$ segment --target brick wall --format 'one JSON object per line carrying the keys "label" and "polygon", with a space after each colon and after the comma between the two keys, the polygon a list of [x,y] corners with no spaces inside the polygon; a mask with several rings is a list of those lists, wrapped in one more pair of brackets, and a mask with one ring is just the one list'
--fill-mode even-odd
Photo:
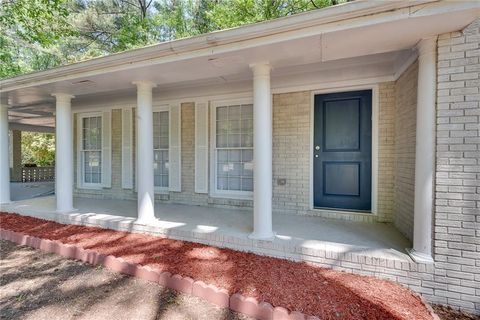
{"label": "brick wall", "polygon": [[[311,110],[311,91],[277,94],[273,96],[273,206],[275,214],[306,214],[361,221],[393,221],[393,203],[394,133],[395,87],[393,82],[379,84],[379,162],[378,215],[362,214],[335,213],[310,210],[310,160]],[[187,204],[235,207],[252,207],[252,201],[220,198],[213,198],[205,194],[198,194],[194,192],[195,139],[194,135],[195,121],[194,117],[195,113],[194,103],[181,103],[182,121],[182,192],[170,192],[166,194],[156,194],[156,200]],[[121,189],[121,139],[122,109],[112,109],[112,186],[101,190],[75,189],[75,195],[97,198],[122,199],[136,199],[136,193],[132,190]],[[278,185],[277,179],[286,179],[286,185]],[[76,135],[73,142],[76,151]],[[76,134],[76,119],[73,126]]]}
{"label": "brick wall", "polygon": [[396,82],[395,91],[396,98],[395,117],[395,161],[394,216],[394,222],[396,227],[406,236],[411,240],[413,239],[414,190],[415,168],[416,117],[418,61],[408,68],[400,77]]}
{"label": "brick wall", "polygon": [[[274,95],[273,102],[273,211],[280,213],[289,213],[293,214],[304,213],[309,209],[310,167],[310,137],[311,95],[309,91]],[[286,179],[286,185],[277,185],[277,179]]]}
{"label": "brick wall", "polygon": [[[278,94],[273,96],[273,208],[276,213],[316,215],[331,218],[371,222],[376,221],[386,222],[393,221],[394,173],[394,156],[395,134],[394,118],[395,106],[395,82],[380,83],[378,90],[379,105],[378,110],[378,128],[379,132],[378,143],[378,215],[366,214],[334,213],[330,211],[310,210],[310,138],[312,133],[311,128],[311,91]],[[286,185],[277,185],[277,179],[286,179]]]}
{"label": "brick wall", "polygon": [[[182,185],[182,192],[171,192],[166,196],[156,195],[156,200],[162,200],[174,203],[178,203],[198,205],[209,205],[223,207],[252,207],[252,201],[220,198],[213,198],[206,194],[195,193],[195,118],[195,114],[194,103],[181,103],[181,116],[182,122],[181,127],[181,139]],[[210,131],[210,123],[209,125],[209,133]]]}
{"label": "brick wall", "polygon": [[11,144],[12,162],[13,162],[12,167],[10,180],[16,182],[22,182],[22,151],[21,144],[22,136],[22,132],[18,130],[12,130],[11,133],[12,140]]}
{"label": "brick wall", "polygon": [[379,222],[393,222],[394,188],[394,179],[395,173],[394,169],[395,161],[395,109],[396,103],[395,86],[395,82],[387,82],[379,85],[379,103],[378,126],[378,201],[377,213]]}
{"label": "brick wall", "polygon": [[181,117],[182,121],[181,128],[181,141],[182,183],[182,192],[171,192],[169,197],[172,202],[181,203],[200,205],[206,205],[208,202],[208,195],[195,193],[195,135],[194,137],[195,129],[195,114],[194,103],[183,103],[181,106]]}
{"label": "brick wall", "polygon": [[435,295],[444,297],[446,303],[468,309],[475,309],[480,314],[480,167],[479,108],[480,92],[480,18],[461,32],[457,32],[440,35],[438,43],[437,140],[434,246],[436,266],[435,280],[444,286],[435,290]]}

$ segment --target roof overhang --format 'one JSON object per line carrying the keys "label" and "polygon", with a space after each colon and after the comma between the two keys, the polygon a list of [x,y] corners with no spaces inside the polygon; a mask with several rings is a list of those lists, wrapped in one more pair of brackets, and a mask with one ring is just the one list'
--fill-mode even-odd
{"label": "roof overhang", "polygon": [[156,90],[167,91],[177,88],[201,86],[207,84],[215,85],[251,80],[250,63],[267,60],[273,65],[272,80],[275,85],[288,86],[286,79],[294,79],[313,72],[327,74],[333,70],[341,70],[346,73],[349,68],[361,70],[368,66],[394,78],[415,53],[414,49],[419,40],[444,33],[461,30],[480,16],[480,3],[475,1],[373,1],[359,0],[352,2],[269,21],[169,42],[89,60],[44,71],[24,75],[0,81],[0,93],[3,99],[7,98],[12,107],[29,108],[52,102],[51,93],[55,91],[66,91],[80,98],[102,93],[133,89],[132,81],[141,79],[153,81],[159,85]]}

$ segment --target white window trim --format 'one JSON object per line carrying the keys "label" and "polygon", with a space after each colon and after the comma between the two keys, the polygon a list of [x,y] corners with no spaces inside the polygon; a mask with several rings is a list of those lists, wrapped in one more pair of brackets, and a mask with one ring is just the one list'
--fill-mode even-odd
{"label": "white window trim", "polygon": [[[378,144],[379,124],[378,120],[379,112],[379,84],[369,84],[371,85],[349,86],[345,86],[328,89],[323,89],[311,91],[310,114],[310,158],[309,162],[310,172],[310,185],[309,206],[311,211],[335,213],[340,215],[351,214],[357,215],[378,216],[378,156],[379,148]],[[314,206],[313,183],[314,185],[313,166],[314,132],[314,103],[315,95],[322,94],[346,92],[358,90],[372,90],[372,96],[372,165],[371,208],[370,212],[357,211],[353,210],[339,210],[335,208],[315,208]]]}
{"label": "white window trim", "polygon": [[[83,167],[84,160],[83,158],[84,154],[83,145],[82,147],[83,139],[83,119],[93,117],[100,117],[102,125],[102,131],[103,131],[103,111],[96,111],[98,112],[77,113],[77,126],[79,126],[76,131],[80,134],[77,135],[77,162],[78,160],[77,168],[80,172],[80,174],[76,176],[82,178],[77,183],[79,188],[86,189],[97,189],[95,190],[103,189],[103,185],[102,176],[103,172],[101,172],[101,179],[100,183],[86,183],[84,173],[84,165]],[[103,148],[103,141],[104,137],[102,132],[102,136],[101,142]],[[102,147],[100,150],[101,154],[103,152]]]}
{"label": "white window trim", "polygon": [[222,198],[244,200],[253,200],[253,191],[244,191],[222,190],[217,190],[217,168],[216,145],[216,108],[224,106],[228,106],[240,104],[253,104],[253,98],[240,98],[238,99],[230,99],[211,101],[210,108],[211,122],[210,137],[211,135],[210,144],[210,191],[209,196],[216,198]]}
{"label": "white window trim", "polygon": [[[157,105],[159,106],[154,106],[152,109],[152,119],[153,117],[153,112],[168,112],[169,122],[169,123],[170,124],[170,118],[171,114],[170,110],[169,105]],[[159,194],[168,194],[169,192],[169,186],[166,187],[162,187],[154,186],[154,193]],[[171,130],[170,126],[169,124],[169,156],[170,158],[170,144]],[[170,174],[170,168],[169,170],[169,176]],[[169,162],[170,164],[170,159]]]}

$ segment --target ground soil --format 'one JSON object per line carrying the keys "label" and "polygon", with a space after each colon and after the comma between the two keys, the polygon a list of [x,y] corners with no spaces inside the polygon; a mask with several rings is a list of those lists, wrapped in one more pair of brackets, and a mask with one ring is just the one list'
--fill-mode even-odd
{"label": "ground soil", "polygon": [[[2,228],[24,233],[30,235],[77,245],[89,249],[123,258],[127,261],[151,266],[159,270],[190,277],[228,290],[230,294],[237,292],[279,306],[317,316],[324,320],[333,319],[415,319],[419,320],[432,318],[423,302],[408,289],[392,282],[375,278],[356,275],[295,262],[226,249],[222,249],[201,244],[168,239],[147,235],[74,225],[64,225],[44,220],[10,214],[0,214],[0,224]],[[113,284],[110,289],[113,293],[117,290]]]}
{"label": "ground soil", "polygon": [[119,320],[128,319],[157,320],[163,319],[174,320],[187,319],[224,320],[254,320],[244,315],[234,313],[227,309],[223,309],[198,298],[166,289],[154,283],[126,276],[106,270],[38,251],[6,241],[0,241],[0,319],[19,319],[48,320],[71,319],[94,320],[114,319]]}
{"label": "ground soil", "polygon": [[453,308],[441,305],[434,305],[432,306],[436,313],[440,318],[442,320],[480,320],[480,315],[475,315],[469,314],[459,310],[453,309]]}

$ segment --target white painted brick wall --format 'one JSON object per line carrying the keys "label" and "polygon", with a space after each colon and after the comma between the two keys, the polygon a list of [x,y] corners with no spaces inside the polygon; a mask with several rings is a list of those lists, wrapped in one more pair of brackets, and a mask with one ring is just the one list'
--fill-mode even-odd
{"label": "white painted brick wall", "polygon": [[414,200],[415,155],[416,117],[417,82],[418,72],[418,62],[415,62],[404,72],[396,82],[395,91],[396,96],[395,119],[395,172],[394,219],[395,225],[405,236],[411,240],[413,239],[413,222]]}
{"label": "white painted brick wall", "polygon": [[393,81],[379,84],[379,103],[378,126],[378,202],[377,214],[379,222],[391,222],[394,220],[395,186],[395,159],[396,133],[395,129],[398,122],[396,115],[396,106],[397,102],[396,89],[396,85]]}
{"label": "white painted brick wall", "polygon": [[438,41],[437,129],[437,146],[434,236],[435,280],[439,283],[444,283],[443,288],[434,288],[434,296],[443,297],[442,302],[480,313],[480,141],[479,137],[480,95],[480,18],[461,32],[457,32],[440,35]]}
{"label": "white painted brick wall", "polygon": [[[299,92],[274,95],[273,100],[273,206],[274,212],[285,213],[302,214],[309,210],[310,184],[310,142],[311,100],[311,95],[309,91]],[[282,186],[277,184],[277,179],[286,179],[286,184]]]}
{"label": "white painted brick wall", "polygon": [[[410,262],[373,259],[354,255],[326,252],[313,259],[319,264],[347,271],[387,278],[406,285],[425,296],[431,302],[447,304],[480,314],[480,120],[480,69],[479,65],[480,49],[480,19],[462,31],[440,35],[438,42],[437,143],[434,230],[434,265],[417,264]],[[380,118],[379,157],[383,159],[380,168],[385,183],[379,194],[379,201],[384,201],[385,220],[394,219],[398,228],[408,235],[412,231],[413,197],[414,133],[415,124],[414,107],[416,84],[416,63],[395,83],[380,84]],[[310,91],[275,95],[273,107],[274,178],[288,178],[286,187],[274,185],[274,208],[277,213],[308,214],[309,186]],[[221,201],[201,195],[193,195],[194,127],[194,110],[192,104],[182,104],[182,189],[182,193],[166,195],[165,200],[212,205],[224,205]],[[113,110],[112,117],[113,138],[112,172],[119,172],[118,142],[121,112]],[[104,190],[105,197],[135,197],[133,192],[119,190],[119,181],[114,177],[111,190]],[[225,204],[227,205],[252,205],[239,201]],[[356,219],[370,221],[375,219],[358,215]],[[389,213],[389,208],[396,213],[396,217]],[[395,184],[391,184],[392,171]],[[412,110],[407,114],[404,107]]]}
{"label": "white painted brick wall", "polygon": [[[276,213],[319,215],[325,217],[368,222],[378,221],[385,222],[393,222],[394,182],[395,110],[395,84],[391,82],[379,84],[379,107],[378,124],[379,128],[378,151],[379,156],[378,165],[378,215],[365,214],[334,213],[310,209],[310,138],[312,134],[311,125],[311,91],[278,94],[273,96],[273,207]],[[286,185],[281,186],[276,183],[279,178],[286,179]]]}

